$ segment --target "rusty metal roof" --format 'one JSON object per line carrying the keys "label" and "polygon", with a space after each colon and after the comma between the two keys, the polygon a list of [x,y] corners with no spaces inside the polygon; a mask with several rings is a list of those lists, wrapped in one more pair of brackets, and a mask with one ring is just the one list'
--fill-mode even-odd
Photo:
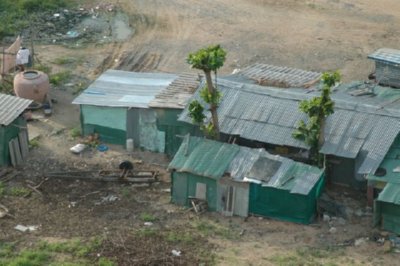
{"label": "rusty metal roof", "polygon": [[[294,139],[291,134],[297,128],[299,120],[307,120],[306,115],[299,110],[299,101],[320,95],[318,89],[307,90],[291,89],[280,89],[240,83],[219,79],[218,86],[223,96],[218,111],[221,132],[231,135],[238,135],[243,138],[272,144],[304,148],[308,148],[304,142]],[[320,152],[348,158],[359,158],[362,163],[357,170],[359,174],[365,174],[373,172],[377,169],[394,140],[400,131],[400,112],[395,109],[394,102],[385,106],[379,105],[372,101],[368,101],[367,104],[363,103],[363,97],[356,97],[335,92],[331,95],[335,103],[335,113],[327,118],[325,132],[325,142]],[[186,108],[180,116],[179,120],[192,123]],[[205,104],[199,96],[197,91],[194,98]],[[380,102],[387,102],[388,99],[381,98]],[[207,112],[207,120],[212,116]]]}
{"label": "rusty metal roof", "polygon": [[93,83],[76,98],[71,102],[74,104],[78,104],[113,107],[128,107],[147,108],[150,101],[162,90],[169,86],[171,82],[177,78],[178,75],[161,73],[144,73],[115,70],[109,69],[98,77]]}
{"label": "rusty metal roof", "polygon": [[176,79],[166,88],[156,95],[154,99],[149,103],[149,107],[159,108],[163,108],[184,109],[187,102],[192,96],[201,82],[201,76],[197,74],[189,73],[183,73]]}
{"label": "rusty metal roof", "polygon": [[25,99],[18,97],[13,96],[4,94],[0,94],[0,125],[8,126],[10,124],[31,104],[32,100]]}
{"label": "rusty metal roof", "polygon": [[304,87],[308,87],[316,83],[320,80],[321,73],[317,72],[307,71],[299,69],[287,67],[283,67],[265,64],[257,63],[249,66],[230,76],[233,76],[231,77],[240,76],[253,80],[257,84],[264,86],[281,87],[285,88]]}
{"label": "rusty metal roof", "polygon": [[368,58],[371,59],[385,63],[394,64],[400,64],[400,50],[387,48],[381,48],[369,55]]}

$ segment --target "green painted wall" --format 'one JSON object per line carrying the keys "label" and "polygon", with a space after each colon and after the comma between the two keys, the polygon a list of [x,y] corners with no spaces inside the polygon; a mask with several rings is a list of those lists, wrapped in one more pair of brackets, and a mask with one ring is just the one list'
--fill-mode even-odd
{"label": "green painted wall", "polygon": [[81,105],[81,115],[82,131],[84,135],[88,135],[94,133],[98,133],[100,137],[100,140],[108,143],[125,145],[126,141],[126,128],[127,108],[108,107],[85,105]]}
{"label": "green painted wall", "polygon": [[316,212],[316,200],[321,193],[324,185],[324,177],[318,182],[310,192],[309,195],[303,195],[290,193],[290,191],[271,187],[263,187],[258,184],[250,183],[249,213],[269,217],[276,218],[276,219],[299,223],[308,224],[314,219]]}
{"label": "green painted wall", "polygon": [[5,127],[4,126],[0,126],[0,166],[5,166],[10,165],[11,161],[10,159],[9,148],[9,141],[12,139],[17,137],[21,127],[25,127],[27,126],[26,121],[21,117],[16,118],[11,124]]}
{"label": "green painted wall", "polygon": [[157,116],[157,126],[159,131],[165,132],[165,153],[170,156],[173,157],[178,150],[182,142],[183,138],[178,136],[183,136],[189,134],[192,136],[202,136],[202,134],[198,127],[187,123],[181,122],[177,120],[179,115],[183,111],[180,109],[162,109],[156,108]]}
{"label": "green painted wall", "polygon": [[194,175],[190,173],[178,172],[174,172],[171,174],[172,180],[172,202],[181,205],[185,206],[190,207],[190,203],[187,199],[191,196],[195,197],[196,193],[196,187],[197,183],[201,183],[206,184],[206,198],[208,205],[208,210],[212,211],[216,211],[217,203],[217,184],[216,180],[210,178]]}
{"label": "green painted wall", "polygon": [[383,202],[379,201],[375,201],[374,212],[374,216],[375,224],[381,224],[382,228],[385,230],[393,232],[397,234],[400,234],[400,206],[392,203]]}

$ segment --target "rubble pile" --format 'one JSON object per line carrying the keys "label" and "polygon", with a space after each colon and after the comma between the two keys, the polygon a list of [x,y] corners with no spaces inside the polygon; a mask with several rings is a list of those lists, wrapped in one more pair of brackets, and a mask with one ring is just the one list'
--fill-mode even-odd
{"label": "rubble pile", "polygon": [[23,38],[28,39],[33,38],[36,42],[66,44],[74,44],[78,46],[81,44],[94,42],[103,43],[121,40],[125,38],[114,38],[121,29],[126,33],[126,38],[130,36],[133,31],[130,27],[128,17],[112,4],[104,4],[91,7],[81,7],[74,9],[64,9],[53,12],[46,11],[32,16],[31,26],[20,31]]}

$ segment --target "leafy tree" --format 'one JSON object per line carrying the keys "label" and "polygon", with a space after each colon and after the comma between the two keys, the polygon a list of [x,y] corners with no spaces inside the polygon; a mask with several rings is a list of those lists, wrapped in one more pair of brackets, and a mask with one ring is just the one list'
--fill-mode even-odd
{"label": "leafy tree", "polygon": [[321,92],[321,96],[313,98],[309,100],[304,100],[300,102],[299,107],[300,110],[308,115],[308,119],[307,123],[302,120],[300,121],[297,129],[292,134],[294,138],[304,141],[310,148],[310,155],[309,159],[317,166],[322,167],[324,163],[324,160],[319,151],[324,143],[324,131],[326,118],[330,115],[334,113],[334,103],[330,97],[331,87],[340,81],[340,73],[337,71],[332,73],[327,72],[323,73],[321,80],[323,84],[323,87]]}
{"label": "leafy tree", "polygon": [[205,74],[207,87],[206,85],[200,92],[201,98],[210,106],[211,120],[206,126],[204,123],[205,116],[203,112],[205,108],[197,101],[192,101],[189,106],[189,114],[193,121],[201,126],[202,130],[208,135],[213,137],[218,140],[220,138],[220,134],[217,110],[219,104],[222,96],[220,92],[213,83],[211,74],[213,71],[216,77],[217,75],[217,70],[223,66],[226,58],[226,51],[219,45],[214,45],[199,50],[188,55],[187,62],[194,68],[202,70]]}

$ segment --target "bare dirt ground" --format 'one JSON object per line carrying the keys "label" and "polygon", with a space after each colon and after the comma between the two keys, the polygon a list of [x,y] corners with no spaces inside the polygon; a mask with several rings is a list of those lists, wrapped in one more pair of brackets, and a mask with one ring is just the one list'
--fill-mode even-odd
{"label": "bare dirt ground", "polygon": [[[71,87],[65,84],[52,89],[51,96],[57,100],[51,117],[30,122],[30,133],[40,135],[38,147],[32,149],[29,159],[24,166],[1,178],[6,190],[0,202],[9,208],[11,216],[0,219],[0,241],[17,243],[19,248],[30,247],[43,240],[52,242],[80,238],[86,240],[100,235],[104,240],[103,246],[88,257],[96,264],[99,256],[111,258],[120,265],[398,265],[397,256],[388,247],[375,241],[382,233],[372,227],[372,217],[365,210],[366,205],[364,195],[338,188],[331,190],[330,194],[349,206],[350,214],[344,221],[338,218],[328,222],[320,222],[307,226],[253,217],[246,219],[210,214],[195,215],[169,203],[169,174],[164,170],[169,160],[161,155],[137,151],[129,157],[121,147],[111,146],[109,151],[102,153],[93,149],[79,156],[70,153],[69,148],[81,140],[71,138],[69,129],[79,126],[79,109],[69,104],[75,96]],[[106,2],[116,4],[129,18],[129,23],[134,33],[123,41],[88,44],[79,48],[41,42],[35,46],[37,58],[44,64],[52,66],[54,72],[69,70],[75,75],[68,83],[77,84],[82,79],[92,80],[108,68],[136,71],[183,72],[191,71],[185,61],[187,54],[209,44],[220,43],[228,52],[227,62],[221,71],[226,74],[235,69],[257,62],[321,71],[340,69],[344,80],[365,79],[373,69],[373,64],[365,58],[369,53],[381,47],[399,48],[400,1],[392,0],[372,1],[317,0],[313,1],[233,0],[157,0],[115,0]],[[137,168],[160,171],[161,182],[148,187],[139,187],[123,184],[48,179],[38,189],[41,194],[28,187],[40,183],[50,171],[115,169],[122,159],[144,160]],[[39,226],[38,231],[22,233],[13,228],[18,224]],[[55,64],[56,59],[65,57],[80,59],[73,64]],[[183,251],[180,257],[172,255],[172,249]],[[145,226],[146,220],[152,220],[153,225]],[[95,6],[94,1],[89,1],[88,6]]]}

